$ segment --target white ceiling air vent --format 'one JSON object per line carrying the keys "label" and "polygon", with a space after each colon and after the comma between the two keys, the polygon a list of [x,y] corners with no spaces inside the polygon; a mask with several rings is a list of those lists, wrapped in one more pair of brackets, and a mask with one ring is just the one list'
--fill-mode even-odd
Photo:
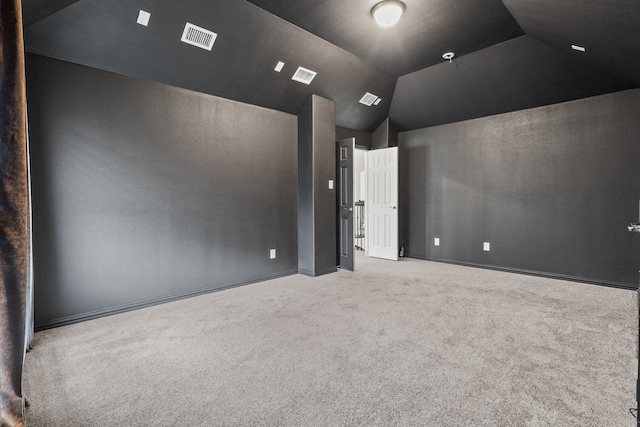
{"label": "white ceiling air vent", "polygon": [[212,47],[217,37],[217,34],[213,32],[197,26],[187,22],[184,29],[181,40],[183,42],[211,51]]}
{"label": "white ceiling air vent", "polygon": [[295,73],[292,78],[292,80],[300,82],[309,85],[313,79],[314,79],[317,74],[317,72],[302,67],[298,67],[297,71]]}
{"label": "white ceiling air vent", "polygon": [[375,95],[368,92],[360,99],[360,101],[359,102],[365,105],[370,106],[378,99],[378,96]]}

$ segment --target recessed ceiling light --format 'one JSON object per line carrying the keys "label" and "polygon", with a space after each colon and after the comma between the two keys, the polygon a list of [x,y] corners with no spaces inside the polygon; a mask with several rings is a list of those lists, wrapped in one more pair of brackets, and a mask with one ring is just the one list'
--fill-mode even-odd
{"label": "recessed ceiling light", "polygon": [[151,14],[150,13],[140,9],[139,14],[137,19],[137,23],[144,26],[148,26]]}
{"label": "recessed ceiling light", "polygon": [[279,61],[276,66],[275,65],[274,71],[279,72],[281,72],[285,64],[284,62]]}
{"label": "recessed ceiling light", "polygon": [[317,72],[302,67],[298,67],[296,73],[292,76],[292,80],[300,82],[309,85],[313,79],[314,79],[317,74]]}
{"label": "recessed ceiling light", "polygon": [[371,11],[372,14],[377,24],[384,27],[394,26],[400,19],[405,10],[405,5],[400,1],[390,0],[388,1],[384,1],[375,5]]}
{"label": "recessed ceiling light", "polygon": [[574,50],[582,52],[586,52],[586,48],[581,46],[572,44],[571,47]]}

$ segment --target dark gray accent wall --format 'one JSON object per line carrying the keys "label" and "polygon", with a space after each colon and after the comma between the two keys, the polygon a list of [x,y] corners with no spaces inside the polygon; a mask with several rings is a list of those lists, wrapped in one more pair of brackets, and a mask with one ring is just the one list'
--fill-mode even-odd
{"label": "dark gray accent wall", "polygon": [[[36,324],[39,328],[71,322],[138,306],[297,272],[297,116],[33,55],[27,55],[28,100],[33,182],[35,298]],[[277,249],[277,259],[269,260],[269,250]]]}
{"label": "dark gray accent wall", "polygon": [[[638,240],[626,230],[627,223],[637,220],[640,192],[640,89],[627,91],[473,120],[400,133],[400,153],[401,233],[408,256],[535,272],[636,289],[638,282]],[[491,252],[483,252],[483,242],[491,242]],[[440,247],[433,246],[434,237],[440,237]]]}
{"label": "dark gray accent wall", "polygon": [[336,126],[336,140],[338,141],[349,138],[354,137],[356,146],[365,147],[371,149],[372,147],[372,132],[359,131],[352,129]]}
{"label": "dark gray accent wall", "polygon": [[389,118],[386,118],[378,127],[372,134],[372,148],[376,149],[394,147],[398,146],[398,132],[396,127]]}
{"label": "dark gray accent wall", "polygon": [[[336,199],[336,162],[335,103],[313,94],[304,105],[298,116],[298,162],[299,166],[298,179],[298,269],[300,273],[311,276],[316,276],[336,271],[338,262],[336,256],[336,220],[337,216]],[[333,180],[333,188],[329,189],[329,180]]]}

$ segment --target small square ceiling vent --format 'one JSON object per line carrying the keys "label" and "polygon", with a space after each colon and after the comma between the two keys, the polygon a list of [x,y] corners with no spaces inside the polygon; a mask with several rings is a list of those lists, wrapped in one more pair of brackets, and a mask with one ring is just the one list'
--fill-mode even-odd
{"label": "small square ceiling vent", "polygon": [[300,82],[309,85],[313,79],[314,79],[317,74],[317,72],[302,67],[298,67],[297,71],[295,73],[292,78],[292,80]]}
{"label": "small square ceiling vent", "polygon": [[148,26],[151,15],[149,12],[143,10],[139,10],[139,14],[137,19],[137,23],[144,26]]}
{"label": "small square ceiling vent", "polygon": [[197,26],[187,22],[184,29],[182,36],[181,41],[194,46],[211,51],[214,43],[217,37],[217,34],[213,32]]}
{"label": "small square ceiling vent", "polygon": [[359,102],[365,105],[370,106],[378,99],[378,96],[375,95],[368,92],[360,99],[360,101]]}

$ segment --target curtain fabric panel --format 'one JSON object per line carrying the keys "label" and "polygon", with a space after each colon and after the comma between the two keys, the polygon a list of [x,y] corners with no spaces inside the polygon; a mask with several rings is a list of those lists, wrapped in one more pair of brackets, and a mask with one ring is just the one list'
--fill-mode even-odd
{"label": "curtain fabric panel", "polygon": [[29,317],[26,300],[30,294],[29,288],[30,250],[29,203],[26,124],[26,99],[21,10],[21,0],[0,0],[0,282],[0,426],[23,426],[22,372],[25,352],[27,344]]}

